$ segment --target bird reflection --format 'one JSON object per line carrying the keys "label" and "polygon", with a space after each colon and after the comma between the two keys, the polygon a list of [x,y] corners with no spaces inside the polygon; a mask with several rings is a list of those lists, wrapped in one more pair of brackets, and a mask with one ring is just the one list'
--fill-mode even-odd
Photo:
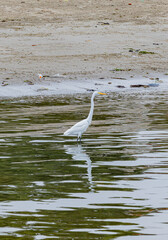
{"label": "bird reflection", "polygon": [[93,189],[92,172],[91,160],[89,156],[90,155],[88,155],[80,144],[79,144],[75,146],[64,145],[65,151],[67,154],[71,154],[72,155],[72,159],[77,160],[75,161],[85,160],[87,165],[87,173],[89,185],[89,189],[92,191],[95,189]]}

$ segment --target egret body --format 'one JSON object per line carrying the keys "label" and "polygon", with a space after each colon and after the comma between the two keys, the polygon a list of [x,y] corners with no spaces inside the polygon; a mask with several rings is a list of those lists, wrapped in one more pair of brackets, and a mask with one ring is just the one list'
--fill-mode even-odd
{"label": "egret body", "polygon": [[65,136],[77,136],[77,142],[80,138],[81,141],[82,135],[87,129],[91,123],[92,122],[92,118],[94,109],[94,98],[97,94],[106,95],[106,93],[102,93],[97,91],[94,91],[91,98],[91,106],[89,114],[87,118],[77,123],[65,132],[64,133]]}

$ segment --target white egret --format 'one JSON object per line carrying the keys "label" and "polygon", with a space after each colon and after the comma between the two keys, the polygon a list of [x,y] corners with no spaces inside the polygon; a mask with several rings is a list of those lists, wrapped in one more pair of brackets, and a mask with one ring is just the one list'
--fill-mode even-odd
{"label": "white egret", "polygon": [[92,122],[92,118],[94,109],[94,98],[97,94],[106,95],[106,93],[102,93],[97,91],[94,91],[91,98],[91,106],[89,114],[87,118],[77,123],[65,132],[64,133],[65,136],[77,136],[77,141],[80,140],[81,142],[82,135],[87,129],[91,123]]}

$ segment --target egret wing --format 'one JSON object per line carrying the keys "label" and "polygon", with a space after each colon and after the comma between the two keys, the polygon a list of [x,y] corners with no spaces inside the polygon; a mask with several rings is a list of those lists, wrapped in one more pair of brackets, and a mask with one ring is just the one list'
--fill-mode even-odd
{"label": "egret wing", "polygon": [[65,136],[70,135],[78,135],[79,133],[83,133],[85,130],[86,132],[86,130],[89,125],[87,119],[85,119],[77,123],[69,129],[64,133]]}

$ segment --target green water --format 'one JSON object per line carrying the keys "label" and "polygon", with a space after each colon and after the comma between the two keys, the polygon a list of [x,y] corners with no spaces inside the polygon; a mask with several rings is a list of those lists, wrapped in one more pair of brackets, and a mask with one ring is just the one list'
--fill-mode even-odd
{"label": "green water", "polygon": [[67,97],[45,98],[41,97],[30,99],[1,100],[0,107],[0,121],[1,125],[0,132],[0,160],[1,164],[0,171],[0,239],[82,239],[116,239],[123,240],[168,239],[168,233],[168,120],[167,108],[168,104],[168,97],[166,93],[110,94],[104,97],[100,96],[95,98],[95,110],[92,124],[84,136],[81,144],[77,144],[76,139],[63,136],[63,132],[76,122],[86,117],[90,106],[90,94],[80,96],[76,95]]}

